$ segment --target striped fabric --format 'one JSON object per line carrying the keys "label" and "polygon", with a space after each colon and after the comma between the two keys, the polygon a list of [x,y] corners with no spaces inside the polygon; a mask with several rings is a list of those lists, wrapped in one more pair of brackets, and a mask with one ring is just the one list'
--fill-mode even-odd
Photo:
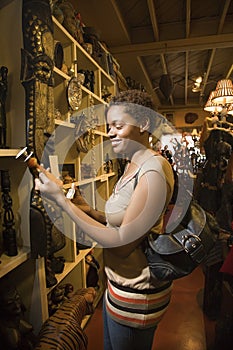
{"label": "striped fabric", "polygon": [[169,282],[155,289],[143,290],[142,291],[120,286],[114,282],[108,281],[108,289],[105,296],[106,300],[106,305],[107,311],[116,322],[129,326],[137,328],[148,328],[158,324],[162,318],[167,308],[171,298],[172,282]]}

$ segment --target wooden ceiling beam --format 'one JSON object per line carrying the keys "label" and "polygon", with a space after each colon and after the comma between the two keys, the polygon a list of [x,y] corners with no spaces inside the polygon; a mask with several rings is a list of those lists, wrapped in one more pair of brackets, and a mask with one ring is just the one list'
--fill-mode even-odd
{"label": "wooden ceiling beam", "polygon": [[185,99],[184,103],[187,104],[188,100],[188,85],[189,69],[189,52],[186,52],[185,57],[185,89],[184,87],[185,91],[185,94],[184,101]]}
{"label": "wooden ceiling beam", "polygon": [[[200,103],[202,99],[202,96],[204,96],[205,89],[209,78],[209,76],[214,59],[215,54],[216,52],[216,48],[213,48],[211,52],[210,58],[209,60],[207,69],[205,73],[200,94]],[[224,6],[221,17],[219,23],[218,27],[217,34],[221,34],[225,20],[228,9],[230,5],[231,0],[226,0]]]}
{"label": "wooden ceiling beam", "polygon": [[[189,71],[189,52],[187,51],[185,55],[185,76],[184,99],[186,105],[188,101],[188,89]],[[190,28],[191,22],[190,24],[191,16],[191,0],[186,0],[186,38],[189,38],[190,34]]]}
{"label": "wooden ceiling beam", "polygon": [[144,64],[143,63],[142,59],[139,57],[137,57],[137,59],[142,70],[146,80],[149,88],[153,97],[156,106],[160,105],[161,103],[158,97],[158,96],[155,91],[153,85],[146,69]]}
{"label": "wooden ceiling beam", "polygon": [[126,45],[111,47],[110,50],[112,54],[123,55],[127,55],[132,54],[138,56],[146,56],[159,54],[163,54],[171,52],[182,52],[191,51],[204,50],[216,48],[226,48],[233,47],[233,36],[232,32],[227,34],[221,34],[215,35],[190,38],[162,41],[150,43],[136,44]]}
{"label": "wooden ceiling beam", "polygon": [[190,27],[191,11],[191,0],[186,0],[186,37],[187,39],[190,35]]}
{"label": "wooden ceiling beam", "polygon": [[147,4],[149,11],[151,21],[154,35],[155,39],[155,41],[159,41],[159,34],[158,23],[157,21],[155,9],[154,2],[153,0],[147,0]]}
{"label": "wooden ceiling beam", "polygon": [[[155,8],[154,1],[155,0],[147,0],[147,3],[149,11],[151,22],[156,43],[157,42],[159,41],[159,32],[158,25]],[[166,62],[165,55],[161,53],[160,56],[160,60],[162,68],[163,74],[168,74],[168,71]],[[172,94],[169,97],[172,106],[174,103],[174,102]]]}
{"label": "wooden ceiling beam", "polygon": [[233,64],[232,64],[226,76],[226,79],[229,79],[233,70]]}
{"label": "wooden ceiling beam", "polygon": [[116,0],[111,0],[112,5],[114,9],[116,15],[122,28],[125,35],[129,43],[131,43],[131,40],[128,27],[127,26],[120,11],[119,7]]}
{"label": "wooden ceiling beam", "polygon": [[225,0],[224,8],[223,9],[219,23],[217,34],[220,34],[222,31],[224,25],[225,19],[228,11],[229,5],[230,7],[231,0]]}
{"label": "wooden ceiling beam", "polygon": [[[158,24],[155,11],[154,1],[152,0],[147,0],[147,4],[149,11],[151,21],[154,35],[155,41],[159,41],[159,33]],[[138,57],[138,60],[145,77],[151,89],[151,91],[154,96],[156,105],[160,105],[161,103],[159,98],[154,89],[153,84],[144,65],[143,66],[141,57]],[[163,70],[167,68],[166,67],[164,56],[160,58],[163,68]],[[163,67],[162,58],[164,59],[164,65]]]}

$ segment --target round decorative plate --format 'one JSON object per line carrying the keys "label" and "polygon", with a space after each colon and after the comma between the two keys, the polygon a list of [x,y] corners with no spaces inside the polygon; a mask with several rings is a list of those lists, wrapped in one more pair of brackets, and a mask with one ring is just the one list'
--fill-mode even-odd
{"label": "round decorative plate", "polygon": [[68,102],[71,109],[74,111],[78,110],[81,104],[82,98],[82,91],[80,82],[76,77],[72,77],[68,84],[67,93]]}

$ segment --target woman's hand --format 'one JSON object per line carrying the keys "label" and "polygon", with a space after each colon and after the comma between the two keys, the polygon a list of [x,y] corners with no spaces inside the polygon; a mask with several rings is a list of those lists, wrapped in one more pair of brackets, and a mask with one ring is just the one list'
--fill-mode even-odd
{"label": "woman's hand", "polygon": [[63,183],[60,179],[56,177],[49,171],[51,169],[45,169],[42,164],[41,164],[37,166],[37,168],[40,174],[41,173],[42,173],[46,175],[48,179],[49,179],[54,182],[60,187],[62,188],[63,184]]}
{"label": "woman's hand", "polygon": [[35,179],[35,188],[41,192],[45,196],[54,200],[55,200],[58,205],[61,206],[64,204],[65,200],[65,196],[62,188],[63,182],[59,179],[54,176],[50,171],[45,169],[40,164],[40,169],[39,176],[40,177]]}

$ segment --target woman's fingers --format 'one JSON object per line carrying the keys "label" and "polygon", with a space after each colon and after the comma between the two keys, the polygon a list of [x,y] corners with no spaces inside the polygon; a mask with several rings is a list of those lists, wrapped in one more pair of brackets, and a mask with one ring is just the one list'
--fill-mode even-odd
{"label": "woman's fingers", "polygon": [[39,179],[40,179],[42,183],[48,183],[49,181],[49,179],[46,173],[44,172],[40,172],[39,175]]}
{"label": "woman's fingers", "polygon": [[40,189],[41,181],[37,178],[35,178],[35,190],[40,191]]}
{"label": "woman's fingers", "polygon": [[54,176],[51,172],[43,168],[42,168],[40,172],[39,173],[39,177],[43,183],[48,183],[49,181],[50,180],[57,184],[60,188],[61,187],[63,186],[63,182],[58,178]]}

